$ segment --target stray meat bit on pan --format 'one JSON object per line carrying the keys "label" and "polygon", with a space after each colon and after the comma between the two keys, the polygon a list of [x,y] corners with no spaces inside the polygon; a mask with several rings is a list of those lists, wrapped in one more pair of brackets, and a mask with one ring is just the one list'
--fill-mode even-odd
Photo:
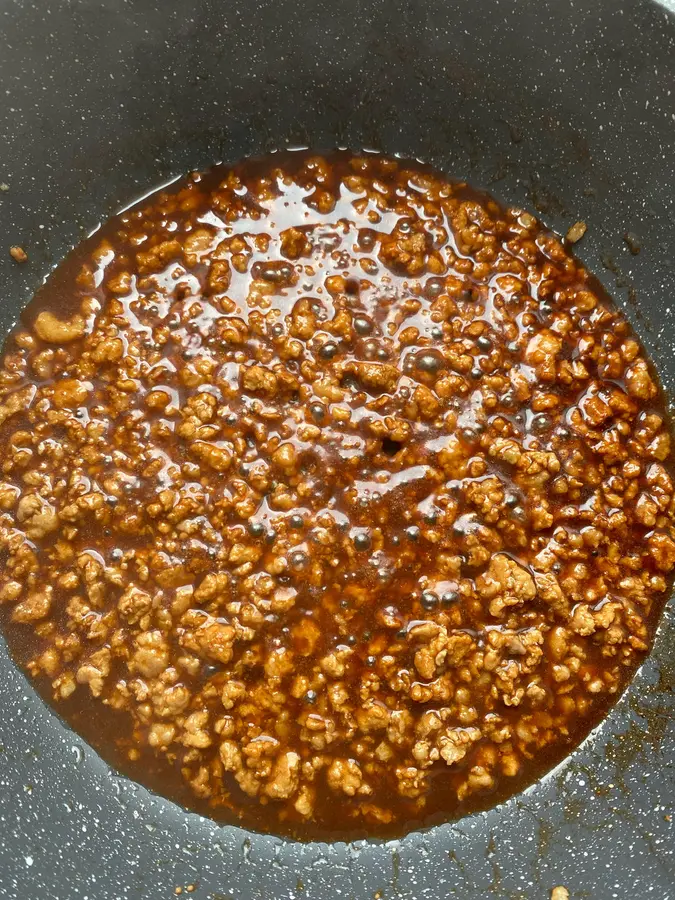
{"label": "stray meat bit on pan", "polygon": [[570,243],[574,244],[581,240],[584,236],[587,230],[587,226],[585,222],[581,221],[578,221],[568,229],[566,236],[566,240]]}
{"label": "stray meat bit on pan", "polygon": [[9,251],[10,255],[15,261],[19,263],[23,263],[28,260],[28,256],[26,252],[22,247],[17,245],[11,246]]}

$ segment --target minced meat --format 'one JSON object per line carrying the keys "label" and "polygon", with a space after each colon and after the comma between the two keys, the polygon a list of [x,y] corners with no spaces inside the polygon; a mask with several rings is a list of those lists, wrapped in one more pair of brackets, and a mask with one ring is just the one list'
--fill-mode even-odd
{"label": "minced meat", "polygon": [[28,670],[78,724],[89,717],[126,760],[163,759],[207,812],[274,830],[305,827],[314,833],[403,831],[433,815],[453,817],[510,794],[566,753],[617,695],[645,653],[675,565],[675,536],[670,434],[655,374],[626,321],[560,240],[529,215],[418,166],[381,157],[295,153],[191,176],[117,217],[84,244],[46,284],[7,343],[0,376],[0,543],[3,558],[0,597],[10,644],[18,655],[29,644]]}

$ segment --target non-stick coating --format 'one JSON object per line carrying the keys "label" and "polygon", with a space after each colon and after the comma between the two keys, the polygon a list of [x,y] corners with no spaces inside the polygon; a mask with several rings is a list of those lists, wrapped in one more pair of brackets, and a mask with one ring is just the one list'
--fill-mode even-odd
{"label": "non-stick coating", "polygon": [[[428,160],[446,173],[488,187],[501,199],[531,207],[560,232],[580,218],[590,225],[579,254],[625,308],[657,364],[667,390],[675,384],[675,18],[650,0],[340,0],[325,5],[317,0],[202,0],[193,4],[180,0],[0,0],[0,182],[9,183],[0,205],[0,327],[4,332],[45,274],[97,222],[147,189],[186,170],[287,145],[372,147]],[[203,821],[117,776],[46,708],[0,647],[0,897],[25,900],[153,900],[184,895],[212,900],[366,898],[432,900],[443,898],[549,898],[552,885],[567,885],[572,898],[675,898],[673,853],[675,629],[671,604],[650,660],[602,727],[553,775],[501,808],[389,844],[301,845]],[[24,267],[11,262],[6,249],[18,242],[31,257]],[[624,233],[633,233],[643,249],[633,256]]]}

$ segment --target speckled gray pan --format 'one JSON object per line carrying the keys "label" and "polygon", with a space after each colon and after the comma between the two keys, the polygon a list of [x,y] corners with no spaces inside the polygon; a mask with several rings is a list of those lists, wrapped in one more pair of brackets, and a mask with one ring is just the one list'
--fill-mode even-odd
{"label": "speckled gray pan", "polygon": [[[675,384],[675,17],[650,0],[305,0],[0,0],[0,182],[9,185],[0,198],[0,326],[4,333],[48,270],[99,220],[161,182],[188,169],[288,145],[372,147],[425,159],[452,176],[469,178],[506,201],[527,205],[560,232],[579,218],[590,224],[579,254],[621,303],[652,354],[667,390]],[[497,809],[393,843],[302,844],[217,825],[188,813],[114,773],[43,704],[0,646],[0,897],[10,900],[141,900],[193,896],[199,900],[257,900],[547,898],[554,885],[566,885],[572,898],[675,898],[674,822],[675,808],[675,629],[673,605],[666,611],[653,653],[614,711],[580,749],[544,781]],[[26,247],[31,260],[20,267],[6,253],[15,242]]]}

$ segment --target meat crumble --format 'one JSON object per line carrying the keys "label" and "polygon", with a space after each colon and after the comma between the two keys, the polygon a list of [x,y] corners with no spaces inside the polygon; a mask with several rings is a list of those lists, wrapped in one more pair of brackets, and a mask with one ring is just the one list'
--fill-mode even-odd
{"label": "meat crumble", "polygon": [[0,375],[0,546],[3,557],[0,598],[9,645],[60,708],[92,718],[127,762],[152,760],[177,773],[197,804],[214,816],[277,831],[309,829],[312,834],[403,831],[435,817],[452,818],[510,795],[567,753],[605,713],[647,651],[675,564],[675,533],[670,431],[654,371],[625,319],[561,241],[524,210],[502,208],[493,199],[420,166],[372,155],[294,153],[192,175],[111,220],[49,279],[6,344]]}

